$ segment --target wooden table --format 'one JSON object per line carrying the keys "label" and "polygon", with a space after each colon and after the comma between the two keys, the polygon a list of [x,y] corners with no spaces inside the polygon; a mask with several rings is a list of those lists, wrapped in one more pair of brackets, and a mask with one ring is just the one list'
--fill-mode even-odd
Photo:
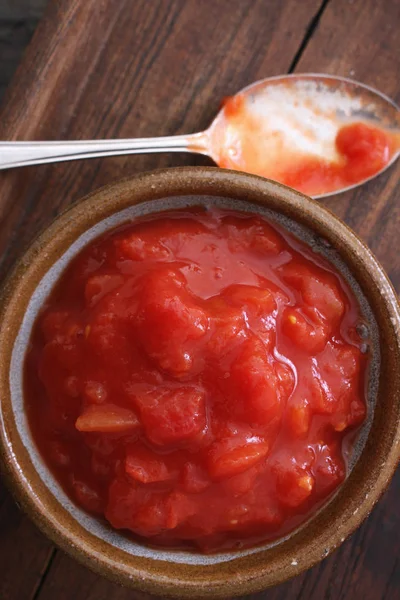
{"label": "wooden table", "polygon": [[16,69],[25,48],[30,40],[47,3],[47,0],[0,0],[0,55],[1,59],[0,66],[0,100],[2,98],[12,76]]}
{"label": "wooden table", "polygon": [[[51,3],[8,92],[0,121],[0,139],[60,139],[116,137],[176,134],[204,129],[218,108],[222,97],[257,79],[286,72],[325,72],[355,78],[376,87],[400,102],[400,59],[398,31],[400,20],[400,0],[183,0],[63,0]],[[0,235],[1,277],[6,273],[28,242],[64,208],[91,190],[126,175],[156,167],[208,163],[208,159],[187,155],[146,155],[35,167],[0,173]],[[400,473],[365,524],[330,557],[310,571],[259,596],[266,599],[337,600],[388,600],[400,598]],[[89,572],[58,550],[24,517],[0,482],[0,600],[126,600],[145,596],[118,587]],[[399,164],[373,182],[353,192],[331,198],[325,202],[369,243],[399,290],[400,282],[400,195]]]}

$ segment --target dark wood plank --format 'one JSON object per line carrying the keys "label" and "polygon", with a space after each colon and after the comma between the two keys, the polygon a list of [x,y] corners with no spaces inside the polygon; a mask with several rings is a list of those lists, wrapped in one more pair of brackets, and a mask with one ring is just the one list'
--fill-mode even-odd
{"label": "dark wood plank", "polygon": [[30,40],[36,27],[38,21],[35,19],[27,19],[20,22],[11,22],[2,18],[0,14],[0,49],[1,65],[0,76],[0,99],[4,94],[7,86],[21,58],[24,49]]}
{"label": "dark wood plank", "polygon": [[[71,0],[57,8],[57,3],[50,6],[51,16],[41,29],[38,39],[19,72],[20,85],[14,85],[9,93],[0,124],[0,137],[4,139],[77,138],[87,137],[165,135],[205,128],[217,111],[221,98],[257,78],[286,71],[318,2],[314,0],[298,3],[293,0],[281,4],[278,0],[266,4],[260,0],[200,2],[194,0],[165,2],[157,0],[151,3],[103,0],[82,2]],[[65,206],[94,187],[123,175],[146,169],[175,164],[191,164],[205,160],[187,155],[182,156],[154,155],[92,161],[26,169],[23,178],[16,172],[2,174],[0,180],[1,199],[0,214],[4,216],[0,241],[3,271],[9,267],[14,258],[9,240],[14,241],[18,229],[18,246],[26,242]],[[13,202],[13,194],[26,201]]]}
{"label": "dark wood plank", "polygon": [[[155,0],[151,2],[144,0],[66,0],[51,4],[9,91],[0,120],[0,139],[67,139],[93,137],[163,135],[187,132],[206,127],[217,110],[222,97],[259,78],[287,71],[309,25],[320,6],[320,0],[308,0],[300,3],[295,0],[265,2],[260,0]],[[98,186],[134,172],[164,166],[207,162],[207,159],[185,155],[149,155],[140,157],[120,158],[54,165],[0,173],[0,236],[1,276],[5,273],[26,244],[56,215],[73,201]],[[131,593],[104,582],[60,554],[54,560],[43,588],[38,587],[52,550],[49,542],[37,532],[31,536],[32,524],[18,513],[18,524],[15,519],[15,509],[8,495],[0,489],[1,514],[0,526],[8,527],[9,535],[0,536],[0,597],[5,600],[24,600],[28,598],[79,598],[133,597]],[[21,573],[27,574],[22,586]]]}
{"label": "dark wood plank", "polygon": [[[380,600],[394,600],[400,597],[400,512],[398,500],[400,491],[400,471],[398,471],[389,489],[369,518],[359,529],[335,554],[307,573],[287,584],[268,592],[265,596],[269,600],[282,600],[289,597],[301,600],[325,598],[331,600],[347,599]],[[349,2],[345,0],[337,0],[329,3],[309,43],[296,68],[297,72],[318,71],[355,78],[379,89],[400,103],[400,82],[397,75],[400,71],[400,61],[396,23],[400,22],[400,0]],[[396,289],[400,291],[400,239],[398,233],[400,229],[400,163],[380,177],[355,191],[328,199],[322,202],[347,222],[370,246],[389,274]]]}
{"label": "dark wood plank", "polygon": [[38,600],[69,600],[73,599],[86,600],[152,600],[152,596],[116,585],[91,572],[84,567],[78,564],[71,558],[60,551],[58,551],[44,584],[37,596]]}
{"label": "dark wood plank", "polygon": [[[398,502],[400,491],[400,477],[397,477],[389,490],[366,523],[331,557],[306,573],[286,583],[256,595],[247,596],[242,600],[354,600],[395,600],[399,597],[400,575],[399,565],[400,547],[399,530],[400,508]],[[119,587],[90,572],[59,551],[38,597],[41,600],[69,600],[73,598],[89,600],[132,600],[148,600],[150,596]],[[377,529],[381,531],[377,537]]]}
{"label": "dark wood plank", "polygon": [[[400,0],[384,0],[380,2],[373,0],[366,0],[362,3],[339,0],[330,3],[306,51],[303,55],[297,68],[298,72],[315,70],[355,78],[380,90],[400,104],[400,59],[397,25],[400,21]],[[400,262],[399,258],[400,242],[398,233],[400,226],[399,180],[400,166],[398,162],[394,167],[377,179],[353,192],[326,200],[325,204],[354,228],[369,245],[388,272],[396,288],[400,291]]]}
{"label": "dark wood plank", "polygon": [[0,4],[0,20],[11,22],[19,22],[33,19],[37,20],[41,18],[45,8],[49,0],[2,0]]}
{"label": "dark wood plank", "polygon": [[30,40],[47,3],[47,0],[3,0],[0,3],[0,55],[1,59],[0,80],[0,99],[1,99],[21,58],[26,46]]}
{"label": "dark wood plank", "polygon": [[[335,554],[308,572],[285,584],[253,597],[271,600],[308,599],[347,600],[351,599],[380,600],[394,600],[400,597],[400,512],[398,500],[400,489],[400,472],[398,472],[390,488],[367,521]],[[317,28],[297,66],[297,71],[324,71],[358,78],[378,88],[400,101],[400,88],[396,75],[399,71],[395,23],[399,21],[399,1],[376,3],[372,0],[359,4],[339,0],[329,4]],[[372,247],[388,271],[396,287],[400,287],[399,272],[400,262],[398,257],[400,248],[396,231],[399,227],[399,165],[380,178],[357,191],[328,199],[325,203],[348,222]],[[111,593],[117,600],[128,600],[130,592],[119,589],[91,574],[83,575],[82,571],[73,592],[79,594],[84,581],[88,598],[104,598]],[[59,556],[55,562],[40,596],[44,600],[54,597],[68,598],[62,595],[62,583],[72,571],[71,559]]]}
{"label": "dark wood plank", "polygon": [[53,546],[23,514],[12,499],[10,495],[6,494],[3,487],[0,496],[0,537],[1,541],[0,562],[0,599],[5,600],[27,600],[33,597],[45,570],[50,558],[54,552]]}

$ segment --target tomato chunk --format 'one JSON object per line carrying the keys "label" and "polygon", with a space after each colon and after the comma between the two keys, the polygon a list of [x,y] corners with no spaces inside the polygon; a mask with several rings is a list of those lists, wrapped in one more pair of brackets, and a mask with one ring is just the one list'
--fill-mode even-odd
{"label": "tomato chunk", "polygon": [[137,320],[137,331],[142,344],[149,356],[157,361],[162,368],[175,374],[184,373],[191,368],[193,361],[193,342],[204,336],[208,326],[207,316],[201,308],[196,306],[189,296],[182,288],[182,284],[172,271],[166,270],[162,277],[158,276],[148,275],[143,283],[143,292],[141,307]]}
{"label": "tomato chunk", "polygon": [[169,251],[161,242],[148,239],[144,236],[134,234],[127,237],[125,237],[116,241],[117,250],[121,258],[137,261],[142,261],[146,259],[160,260],[167,259],[170,253]]}
{"label": "tomato chunk", "polygon": [[289,467],[280,467],[277,476],[277,489],[279,500],[283,505],[291,507],[296,507],[300,505],[312,494],[315,483],[314,478],[311,474],[305,470],[292,465]]}
{"label": "tomato chunk", "polygon": [[99,491],[89,485],[85,482],[74,478],[72,484],[73,492],[76,499],[81,506],[86,510],[91,513],[102,514],[104,510],[104,504],[103,500]]}
{"label": "tomato chunk", "polygon": [[101,275],[93,275],[87,282],[85,288],[85,298],[88,305],[93,306],[107,294],[112,291],[121,286],[124,280],[122,276],[113,274],[103,274]]}
{"label": "tomato chunk", "polygon": [[329,331],[325,325],[321,323],[316,323],[309,316],[298,308],[287,308],[283,311],[282,318],[282,332],[289,337],[298,347],[310,352],[314,353],[322,350],[327,342]]}
{"label": "tomato chunk", "polygon": [[302,400],[295,401],[288,407],[287,422],[289,428],[293,435],[297,437],[304,437],[308,432],[310,427],[311,417],[311,407],[306,399],[300,399]]}
{"label": "tomato chunk", "polygon": [[125,470],[127,474],[135,480],[141,483],[152,483],[168,481],[177,476],[177,470],[168,458],[155,457],[153,452],[149,449],[142,445],[137,444],[127,449],[125,464]]}
{"label": "tomato chunk", "polygon": [[211,316],[210,321],[211,336],[208,342],[208,348],[215,356],[221,356],[227,352],[235,345],[244,339],[246,325],[244,317],[240,310],[235,307],[230,306],[225,298],[218,297],[209,299],[207,303],[207,308]]}
{"label": "tomato chunk", "polygon": [[269,444],[263,440],[257,439],[250,439],[243,445],[235,446],[235,440],[227,440],[212,447],[209,456],[208,467],[211,477],[218,480],[237,475],[247,470],[266,457],[269,451]]}
{"label": "tomato chunk", "polygon": [[109,404],[98,406],[94,405],[88,406],[82,414],[78,418],[76,422],[76,427],[79,431],[84,432],[115,433],[129,432],[136,431],[140,425],[139,421],[136,415],[133,411],[114,405]]}
{"label": "tomato chunk", "polygon": [[345,468],[343,458],[339,456],[334,447],[331,447],[323,442],[316,447],[316,457],[314,470],[316,479],[316,489],[319,495],[323,497],[332,492],[343,480],[345,476]]}
{"label": "tomato chunk", "polygon": [[282,411],[282,405],[286,399],[283,388],[280,387],[279,379],[274,365],[265,352],[261,343],[256,340],[250,340],[243,344],[242,350],[236,359],[232,364],[230,381],[231,389],[237,399],[237,409],[243,418],[254,424],[272,425],[276,419],[280,418]]}
{"label": "tomato chunk", "polygon": [[182,474],[182,482],[184,490],[189,493],[197,493],[205,490],[210,485],[210,481],[205,469],[203,467],[192,462],[186,462],[183,467]]}
{"label": "tomato chunk", "polygon": [[53,310],[43,315],[41,326],[41,329],[45,337],[46,341],[51,341],[59,334],[63,332],[65,323],[67,322],[70,317],[70,313],[66,310]]}
{"label": "tomato chunk", "polygon": [[132,486],[129,481],[117,478],[111,485],[109,495],[109,499],[106,511],[106,517],[115,528],[120,529],[128,528],[137,534],[149,537],[159,534],[167,527],[167,511],[165,505],[165,494],[159,492],[153,495],[143,487],[137,486]]}
{"label": "tomato chunk", "polygon": [[336,138],[336,145],[338,149],[348,160],[348,166],[346,173],[349,183],[356,183],[365,179],[376,173],[380,170],[389,162],[391,154],[393,151],[391,141],[386,132],[370,125],[361,122],[359,123],[353,123],[343,127],[339,131]]}
{"label": "tomato chunk", "polygon": [[251,248],[255,251],[268,254],[278,254],[282,248],[282,243],[281,238],[277,232],[267,223],[263,220],[257,217],[245,218],[239,218],[230,216],[223,219],[223,227],[227,232],[230,248],[234,251],[238,251]]}
{"label": "tomato chunk", "polygon": [[156,445],[170,445],[194,440],[202,434],[206,426],[205,395],[202,390],[188,386],[175,389],[160,389],[136,398],[139,408],[142,422],[148,439]]}
{"label": "tomato chunk", "polygon": [[277,304],[273,294],[269,289],[265,288],[262,289],[254,286],[244,285],[240,285],[233,285],[224,290],[224,295],[231,304],[241,308],[246,312],[253,313],[257,316],[269,316],[275,309],[276,311]]}
{"label": "tomato chunk", "polygon": [[293,261],[281,269],[284,280],[290,284],[299,291],[306,306],[313,310],[315,310],[325,319],[332,324],[338,322],[344,314],[344,304],[336,281],[333,275],[324,273],[323,275],[317,270],[312,271],[308,266],[297,264]]}

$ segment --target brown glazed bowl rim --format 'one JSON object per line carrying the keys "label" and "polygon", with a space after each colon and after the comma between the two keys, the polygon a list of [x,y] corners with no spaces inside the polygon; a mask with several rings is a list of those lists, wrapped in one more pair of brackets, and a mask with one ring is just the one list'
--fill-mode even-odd
{"label": "brown glazed bowl rim", "polygon": [[[368,248],[347,226],[320,204],[293,190],[274,182],[252,175],[209,167],[183,167],[143,173],[100,189],[87,196],[54,221],[30,247],[4,284],[0,310],[0,447],[4,473],[15,498],[33,520],[55,543],[91,569],[115,581],[149,593],[170,597],[220,598],[257,592],[269,586],[278,584],[308,569],[339,546],[368,515],[390,481],[400,458],[400,309],[396,295],[385,273]],[[83,527],[55,497],[39,476],[17,427],[11,397],[11,358],[15,341],[32,294],[51,267],[83,233],[101,221],[122,210],[146,201],[192,195],[233,199],[266,207],[307,228],[330,244],[345,263],[368,300],[379,329],[381,362],[377,403],[369,435],[360,457],[346,481],[331,501],[303,527],[278,544],[266,549],[261,547],[247,554],[233,553],[230,560],[210,562],[163,560],[146,555],[134,555],[112,545]]]}

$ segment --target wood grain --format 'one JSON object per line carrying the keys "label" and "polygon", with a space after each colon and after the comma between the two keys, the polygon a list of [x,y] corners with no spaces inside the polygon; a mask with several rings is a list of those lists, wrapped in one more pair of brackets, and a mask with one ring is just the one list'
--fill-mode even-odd
{"label": "wood grain", "polygon": [[1,59],[0,78],[0,99],[1,99],[12,76],[21,58],[24,49],[30,40],[38,22],[41,9],[42,0],[35,0],[37,11],[28,10],[27,1],[24,0],[24,6],[16,6],[7,0],[3,0],[0,4],[0,55]]}
{"label": "wood grain", "polygon": [[[329,4],[320,23],[298,65],[297,71],[310,71],[315,70],[355,78],[378,89],[400,104],[400,59],[398,29],[397,25],[400,21],[400,0],[385,0],[379,3],[374,0],[354,1],[338,0]],[[389,274],[397,290],[400,291],[400,261],[398,257],[400,248],[400,241],[397,233],[400,228],[400,163],[372,182],[352,192],[326,200],[325,204],[348,223],[370,246]]]}
{"label": "wood grain", "polygon": [[[299,4],[295,0],[285,3],[256,1],[156,0],[152,1],[70,0],[50,4],[47,16],[41,25],[9,91],[0,121],[0,135],[3,139],[80,138],[157,135],[187,132],[206,127],[218,108],[221,98],[257,78],[287,71],[319,2],[312,0]],[[73,201],[98,186],[128,174],[160,166],[194,163],[192,156],[149,156],[110,159],[32,168],[0,174],[0,238],[1,270],[3,275],[27,243],[55,216]],[[66,567],[83,574],[72,578],[68,572],[55,581],[51,575],[48,588],[36,591],[49,558],[49,542],[38,534],[38,539],[31,540],[29,533],[33,525],[19,514],[20,523],[0,539],[0,597],[13,600],[33,597],[86,598],[89,593],[101,598],[102,584],[93,587],[93,576],[75,565]],[[0,526],[10,521],[15,509],[10,498],[5,498]],[[51,574],[65,563],[58,555],[51,569]],[[110,594],[115,587],[105,583],[104,594]],[[30,573],[21,589],[21,572]],[[56,591],[51,587],[60,584]]]}
{"label": "wood grain", "polygon": [[[0,139],[73,139],[177,134],[204,129],[217,110],[222,97],[257,79],[288,71],[295,60],[297,72],[321,71],[359,78],[400,101],[399,58],[396,30],[400,15],[400,0],[332,0],[325,2],[310,0],[213,0],[66,0],[52,2],[8,93],[0,121]],[[208,159],[187,155],[142,155],[28,168],[0,174],[0,272],[3,277],[25,245],[64,208],[94,188],[132,173],[162,166],[206,163]],[[394,600],[400,596],[400,511],[398,502],[400,483],[399,474],[367,522],[331,557],[313,569],[291,581],[257,596],[270,600],[299,599],[303,600],[338,599]],[[0,485],[0,598],[6,600],[109,600],[141,599],[146,597],[118,587],[87,571],[59,551],[54,554],[51,545],[18,510]],[[400,227],[399,166],[358,191],[325,201],[371,245],[399,290],[400,280],[399,242],[396,230]]]}

